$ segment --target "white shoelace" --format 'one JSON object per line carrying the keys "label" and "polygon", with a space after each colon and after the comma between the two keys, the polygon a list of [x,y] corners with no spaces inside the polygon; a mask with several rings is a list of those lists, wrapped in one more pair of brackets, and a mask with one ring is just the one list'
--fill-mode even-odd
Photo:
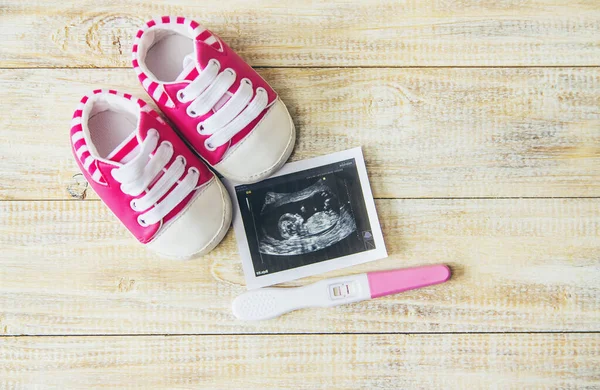
{"label": "white shoelace", "polygon": [[[181,176],[184,174],[186,162],[184,156],[178,155],[168,169],[164,169],[173,156],[173,145],[165,140],[158,145],[159,135],[158,130],[150,129],[145,140],[141,144],[141,151],[135,158],[118,168],[112,170],[112,177],[121,184],[120,188],[123,193],[136,197],[145,192],[143,196],[132,200],[130,206],[136,212],[146,211],[138,216],[138,223],[145,227],[159,222],[196,188],[200,175],[196,168],[190,167],[186,176],[180,180]],[[164,173],[149,190],[148,187],[162,171]],[[174,185],[176,186],[164,199],[160,200]]]}
{"label": "white shoelace", "polygon": [[[234,136],[243,129],[265,109],[268,103],[267,91],[261,87],[257,88],[254,98],[252,84],[249,79],[243,78],[238,89],[229,100],[210,117],[197,125],[197,131],[203,135],[211,135],[205,141],[205,147],[209,150],[213,150],[227,143]],[[230,67],[219,73],[220,64],[216,59],[211,59],[207,65],[193,81],[178,92],[177,97],[180,102],[185,103],[192,102],[187,109],[187,115],[193,118],[205,115],[220,101],[234,83],[236,79],[236,74]]]}

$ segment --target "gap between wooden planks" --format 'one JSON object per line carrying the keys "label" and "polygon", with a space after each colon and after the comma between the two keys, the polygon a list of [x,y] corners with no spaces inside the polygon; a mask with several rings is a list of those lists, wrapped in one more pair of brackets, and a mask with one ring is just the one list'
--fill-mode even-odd
{"label": "gap between wooden planks", "polygon": [[248,323],[235,320],[230,309],[232,299],[245,290],[239,257],[232,231],[215,250],[205,257],[185,262],[159,259],[139,245],[99,201],[22,201],[0,202],[0,308],[0,334],[12,335],[93,334],[303,333],[378,332],[600,331],[600,268],[599,263],[600,210],[597,199],[530,199],[440,200],[423,199],[419,200],[378,200],[376,204],[390,258],[295,282],[288,285],[305,284],[326,277],[377,270],[441,263],[449,263],[455,273],[449,283],[353,305],[299,311],[268,322]]}
{"label": "gap between wooden planks", "polygon": [[[258,70],[275,88],[289,108],[298,130],[297,144],[291,160],[298,160],[358,146],[363,146],[374,196],[382,198],[519,197],[599,197],[600,190],[600,68],[486,69],[446,69],[264,69]],[[76,70],[72,69],[24,69],[18,70],[0,70],[0,86],[11,99],[0,99],[0,110],[12,114],[0,116],[0,127],[7,130],[0,133],[0,199],[68,199],[67,187],[78,170],[71,153],[68,135],[73,111],[83,95],[94,88],[105,87],[133,93],[149,101],[131,69]]]}
{"label": "gap between wooden planks", "polygon": [[490,388],[517,389],[556,388],[567,389],[596,388],[600,386],[600,336],[596,334],[532,334],[502,335],[456,334],[452,335],[323,335],[316,337],[305,335],[284,336],[280,335],[153,337],[32,337],[4,338],[0,343],[0,376],[7,388],[28,388],[37,386],[67,388],[122,388],[132,383],[143,388],[212,388],[277,389],[284,388],[309,389],[444,388]]}
{"label": "gap between wooden planks", "polygon": [[4,0],[0,17],[1,67],[102,67],[129,66],[132,41],[139,26],[151,18],[166,15],[181,15],[193,18],[219,35],[253,66],[467,66],[599,65],[600,61],[600,3],[594,0],[582,0],[575,2],[534,0],[523,2],[506,0],[496,1],[458,2],[454,1],[388,0],[370,1],[356,0],[304,1],[288,0],[228,1],[164,0],[125,2],[121,0],[90,1],[70,0],[55,2],[36,0]]}
{"label": "gap between wooden planks", "polygon": [[[281,319],[280,323],[243,327],[232,324],[227,303],[243,287],[232,236],[209,258],[184,265],[160,262],[137,246],[99,203],[4,202],[2,212],[4,252],[0,257],[3,314],[0,319],[0,333],[124,332],[128,329],[223,332],[331,330],[428,331],[471,329],[497,330],[598,330],[598,208],[595,200],[437,200],[378,201],[378,208],[394,253],[391,258],[355,271],[451,261],[457,278],[450,291],[434,288],[332,312],[318,311]],[[260,70],[289,104],[303,133],[294,160],[363,144],[377,197],[507,197],[598,196],[598,68],[570,69],[478,69]],[[489,2],[353,1],[308,2],[260,0],[259,8],[246,2],[157,1],[124,8],[122,1],[50,3],[29,0],[3,3],[0,67],[76,66],[129,66],[129,47],[138,25],[151,16],[178,14],[195,17],[219,34],[255,66],[541,66],[598,64],[599,2]],[[8,387],[56,384],[61,387],[120,386],[135,379],[146,385],[223,387],[232,383],[246,388],[293,387],[471,387],[598,387],[598,334],[458,335],[378,335],[143,337],[2,338],[0,344],[0,376]],[[4,99],[2,127],[13,132],[0,148],[1,199],[66,199],[65,185],[75,168],[66,141],[68,119],[82,91],[99,82],[134,91],[146,99],[129,69],[114,77],[111,71],[40,73],[5,73],[11,99]],[[382,316],[377,322],[364,315],[372,311]],[[14,163],[24,157],[28,164]]]}

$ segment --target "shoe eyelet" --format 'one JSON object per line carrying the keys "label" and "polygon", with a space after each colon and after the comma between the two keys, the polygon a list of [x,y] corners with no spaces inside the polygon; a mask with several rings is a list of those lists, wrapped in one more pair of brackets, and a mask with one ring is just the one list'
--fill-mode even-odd
{"label": "shoe eyelet", "polygon": [[217,66],[220,70],[220,62],[218,60],[214,59],[210,59],[209,62],[209,64],[214,64],[212,65]]}
{"label": "shoe eyelet", "polygon": [[236,75],[236,74],[234,70],[230,68],[227,68],[223,71],[228,73],[231,74],[234,78]]}
{"label": "shoe eyelet", "polygon": [[208,134],[204,132],[203,122],[201,122],[197,124],[197,132],[201,135],[208,135]]}
{"label": "shoe eyelet", "polygon": [[204,143],[205,148],[209,151],[215,151],[217,148],[208,141],[210,139],[206,139]]}
{"label": "shoe eyelet", "polygon": [[137,212],[140,211],[137,207],[136,203],[136,199],[132,199],[130,202],[130,207],[133,211]]}
{"label": "shoe eyelet", "polygon": [[262,87],[258,87],[257,90],[257,92],[265,93],[265,94],[267,93],[265,89]]}
{"label": "shoe eyelet", "polygon": [[241,81],[246,84],[250,86],[252,86],[252,84],[251,80],[250,80],[247,78],[243,78]]}
{"label": "shoe eyelet", "polygon": [[197,117],[198,115],[196,111],[189,109],[189,106],[187,110],[186,108],[186,111],[187,115],[193,118]]}
{"label": "shoe eyelet", "polygon": [[139,215],[137,219],[138,224],[143,227],[147,227],[149,226],[146,222],[142,217],[142,215]]}
{"label": "shoe eyelet", "polygon": [[164,144],[166,145],[171,149],[173,149],[173,146],[171,142],[169,141],[164,141],[160,144]]}
{"label": "shoe eyelet", "polygon": [[178,155],[176,159],[177,160],[181,162],[181,164],[185,166],[187,163],[187,162],[184,156],[180,155]]}
{"label": "shoe eyelet", "polygon": [[176,95],[177,99],[180,103],[186,103],[185,99],[185,95],[183,91],[183,89],[182,89],[178,91]]}
{"label": "shoe eyelet", "polygon": [[148,131],[148,135],[152,135],[158,137],[159,137],[159,133],[157,129],[153,128],[150,128]]}
{"label": "shoe eyelet", "polygon": [[195,167],[190,167],[188,171],[191,172],[195,173],[196,175],[200,176],[200,174],[199,170]]}

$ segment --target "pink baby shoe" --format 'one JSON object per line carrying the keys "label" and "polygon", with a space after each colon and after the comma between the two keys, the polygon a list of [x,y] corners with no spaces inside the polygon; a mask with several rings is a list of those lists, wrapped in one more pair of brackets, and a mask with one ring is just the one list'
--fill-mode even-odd
{"label": "pink baby shoe", "polygon": [[72,149],[78,164],[84,176],[102,200],[140,242],[163,256],[174,258],[185,258],[206,253],[211,250],[221,241],[228,229],[231,218],[231,206],[229,196],[221,183],[202,161],[198,158],[156,112],[142,100],[113,90],[97,90],[83,98],[73,116],[71,134]]}
{"label": "pink baby shoe", "polygon": [[143,86],[166,116],[173,122],[183,137],[201,157],[225,177],[239,183],[249,183],[259,181],[271,175],[285,163],[292,151],[295,141],[295,128],[287,109],[270,86],[246,63],[218,37],[194,21],[183,17],[164,16],[147,22],[138,32],[133,47],[133,66]]}

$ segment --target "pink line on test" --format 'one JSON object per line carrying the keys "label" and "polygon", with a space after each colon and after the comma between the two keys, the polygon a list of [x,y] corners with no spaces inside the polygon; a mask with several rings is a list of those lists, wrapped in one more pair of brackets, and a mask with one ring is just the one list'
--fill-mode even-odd
{"label": "pink line on test", "polygon": [[371,298],[376,298],[399,293],[405,291],[432,285],[443,283],[450,279],[451,272],[448,266],[444,265],[433,265],[413,268],[384,271],[367,273],[369,283]]}

